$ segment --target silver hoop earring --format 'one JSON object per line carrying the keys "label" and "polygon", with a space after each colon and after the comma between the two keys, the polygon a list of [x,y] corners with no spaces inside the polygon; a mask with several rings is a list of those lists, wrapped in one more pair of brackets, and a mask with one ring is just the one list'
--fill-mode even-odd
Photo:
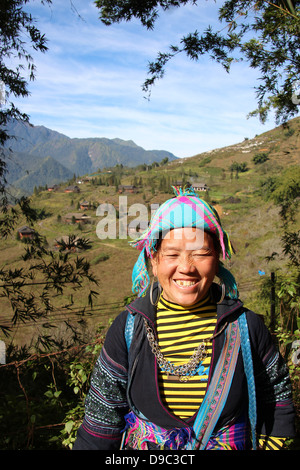
{"label": "silver hoop earring", "polygon": [[161,291],[161,287],[159,283],[158,284],[158,292],[156,302],[153,302],[153,290],[154,282],[155,282],[153,277],[151,284],[149,294],[150,298],[150,302],[153,306],[157,306],[159,299]]}
{"label": "silver hoop earring", "polygon": [[221,286],[222,290],[221,297],[219,301],[216,303],[218,304],[222,303],[225,297],[226,289],[225,290],[225,285],[223,282]]}

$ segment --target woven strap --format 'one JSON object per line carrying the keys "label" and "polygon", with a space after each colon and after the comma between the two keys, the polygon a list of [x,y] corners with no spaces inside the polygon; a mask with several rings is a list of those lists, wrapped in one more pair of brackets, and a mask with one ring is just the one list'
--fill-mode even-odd
{"label": "woven strap", "polygon": [[225,334],[225,342],[211,381],[194,423],[195,438],[189,444],[187,448],[190,450],[204,450],[213,432],[227,399],[228,394],[230,389],[238,355],[240,346],[240,340],[238,324],[237,321],[229,324]]}
{"label": "woven strap", "polygon": [[252,446],[253,450],[256,450],[256,422],[257,418],[256,401],[255,381],[254,378],[253,365],[250,341],[247,322],[245,312],[238,319],[241,341],[241,345],[245,372],[247,380],[249,403],[249,409],[248,411],[251,428],[252,436]]}
{"label": "woven strap", "polygon": [[125,330],[124,335],[125,333],[125,339],[127,347],[127,351],[129,351],[132,339],[134,326],[135,316],[129,313],[128,313],[126,321]]}

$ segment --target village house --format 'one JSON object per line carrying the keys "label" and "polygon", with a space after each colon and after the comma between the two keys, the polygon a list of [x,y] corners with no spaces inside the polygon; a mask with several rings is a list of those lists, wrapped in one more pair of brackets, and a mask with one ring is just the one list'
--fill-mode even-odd
{"label": "village house", "polygon": [[90,207],[90,203],[87,201],[83,201],[79,203],[81,211],[82,210],[88,210]]}
{"label": "village house", "polygon": [[118,190],[119,193],[124,193],[122,192],[129,193],[136,193],[138,192],[138,188],[136,186],[132,185],[119,185]]}
{"label": "village house", "polygon": [[19,227],[18,232],[19,236],[21,240],[24,239],[33,239],[35,235],[35,230],[27,226],[24,226],[20,228]]}
{"label": "village house", "polygon": [[202,182],[198,183],[199,182],[192,184],[192,188],[196,191],[208,191],[209,189],[209,187],[205,184],[207,183],[200,183]]}
{"label": "village house", "polygon": [[60,188],[59,187],[58,185],[51,185],[50,187],[49,185],[47,189],[49,193],[50,192],[56,191]]}
{"label": "village house", "polygon": [[77,180],[76,183],[78,184],[82,184],[91,182],[95,177],[96,176],[86,176],[84,177],[83,177]]}
{"label": "village house", "polygon": [[183,182],[185,181],[177,181],[173,183],[173,186],[180,188],[187,187],[191,187],[193,190],[198,191],[208,191],[209,189],[209,187],[205,184],[207,183],[198,182],[190,183],[189,181]]}
{"label": "village house", "polygon": [[66,188],[64,192],[67,193],[79,193],[80,191],[79,187],[75,185],[76,186],[70,186]]}
{"label": "village house", "polygon": [[70,213],[64,216],[64,221],[67,223],[82,223],[84,224],[90,222],[91,218],[91,217],[85,214],[79,213]]}

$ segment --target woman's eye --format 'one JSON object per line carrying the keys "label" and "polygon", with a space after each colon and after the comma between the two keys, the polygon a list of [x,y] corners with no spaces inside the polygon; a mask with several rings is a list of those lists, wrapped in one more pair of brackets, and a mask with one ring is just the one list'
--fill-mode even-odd
{"label": "woman's eye", "polygon": [[164,254],[164,257],[167,259],[175,259],[179,256],[178,255],[177,253],[171,254],[173,253],[167,253],[169,254]]}
{"label": "woman's eye", "polygon": [[200,257],[206,256],[210,254],[210,251],[208,250],[207,250],[200,252],[196,253],[195,252],[192,256],[197,259],[198,258],[202,258]]}

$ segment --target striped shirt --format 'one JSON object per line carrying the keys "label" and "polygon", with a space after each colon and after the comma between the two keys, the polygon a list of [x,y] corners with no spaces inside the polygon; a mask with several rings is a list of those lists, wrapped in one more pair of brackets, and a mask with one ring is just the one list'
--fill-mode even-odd
{"label": "striped shirt", "polygon": [[[157,323],[158,343],[164,358],[176,366],[187,363],[195,350],[203,340],[207,340],[214,334],[217,318],[216,309],[216,305],[212,303],[209,294],[203,299],[191,307],[186,308],[165,300],[161,295],[157,308]],[[186,419],[194,415],[198,409],[206,393],[208,374],[211,360],[212,346],[212,342],[206,342],[207,357],[199,364],[198,372],[185,382],[180,382],[178,377],[159,371],[159,383],[160,391],[164,404],[176,415],[182,419]]]}

